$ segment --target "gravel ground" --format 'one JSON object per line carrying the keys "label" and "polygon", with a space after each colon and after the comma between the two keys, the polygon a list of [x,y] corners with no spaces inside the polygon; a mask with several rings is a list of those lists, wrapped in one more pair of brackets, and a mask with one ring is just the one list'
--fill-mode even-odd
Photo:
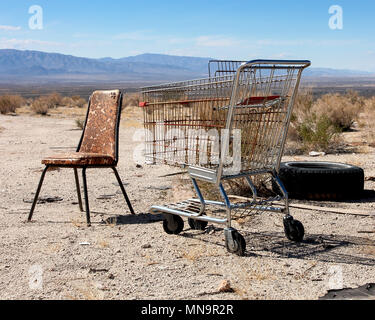
{"label": "gravel ground", "polygon": [[[133,150],[140,143],[132,140],[136,128],[123,121],[120,132],[120,158],[118,169],[137,214],[130,215],[113,173],[108,169],[88,169],[88,183],[93,226],[89,228],[85,226],[85,216],[79,210],[76,197],[73,170],[65,169],[48,172],[41,194],[42,198],[60,197],[62,201],[38,204],[32,223],[25,223],[43,166],[39,163],[44,156],[61,151],[74,150],[82,133],[75,129],[74,119],[70,117],[36,117],[22,115],[16,117],[0,115],[0,151],[2,162],[0,173],[0,299],[220,299],[316,299],[326,294],[327,290],[342,287],[357,287],[375,281],[375,230],[375,216],[358,216],[292,209],[292,215],[304,224],[307,238],[302,244],[291,243],[284,237],[281,214],[253,215],[248,223],[237,226],[247,241],[246,256],[240,257],[228,253],[225,248],[223,230],[217,226],[206,231],[191,231],[186,222],[184,232],[177,236],[170,236],[162,231],[161,217],[148,215],[148,210],[151,204],[163,204],[189,196],[189,190],[176,176],[162,177],[179,170],[165,166],[144,166],[137,168],[133,158]],[[315,160],[346,162],[363,166],[367,177],[375,176],[375,153],[371,150],[364,154],[329,155]],[[375,197],[369,193],[369,200],[324,204],[330,206],[375,212]],[[222,281],[230,281],[231,292],[220,292],[219,288]],[[374,190],[375,183],[367,180],[365,189]],[[288,157],[283,160],[305,160],[307,157]],[[118,223],[103,223],[114,220]]]}

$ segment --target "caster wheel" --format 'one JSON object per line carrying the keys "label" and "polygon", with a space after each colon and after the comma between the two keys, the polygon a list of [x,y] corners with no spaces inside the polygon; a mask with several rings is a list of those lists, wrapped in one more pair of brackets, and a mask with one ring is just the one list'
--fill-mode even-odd
{"label": "caster wheel", "polygon": [[169,234],[177,235],[177,234],[181,233],[184,227],[184,223],[183,219],[179,216],[173,215],[169,215],[163,219],[163,228],[166,233]]}
{"label": "caster wheel", "polygon": [[298,220],[294,220],[292,216],[288,216],[284,218],[284,229],[286,237],[291,241],[298,242],[302,242],[304,237],[305,232],[303,224],[299,221]]}
{"label": "caster wheel", "polygon": [[228,252],[233,253],[239,256],[243,256],[245,252],[246,248],[246,244],[245,240],[241,234],[237,231],[234,229],[230,228],[225,230],[225,241]]}
{"label": "caster wheel", "polygon": [[189,218],[188,221],[189,226],[194,230],[205,230],[208,224],[208,222],[206,221],[201,221]]}

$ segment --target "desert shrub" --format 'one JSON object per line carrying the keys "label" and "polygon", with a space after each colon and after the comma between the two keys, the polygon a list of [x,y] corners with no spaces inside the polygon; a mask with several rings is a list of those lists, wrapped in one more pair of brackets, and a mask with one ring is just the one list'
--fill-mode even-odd
{"label": "desert shrub", "polygon": [[56,92],[54,92],[49,95],[48,94],[48,98],[53,106],[56,107],[57,107],[62,104],[62,101],[63,97],[61,96],[62,95]]}
{"label": "desert shrub", "polygon": [[33,101],[31,107],[32,110],[36,113],[42,115],[47,115],[50,109],[55,107],[52,100],[47,96],[41,96]]}
{"label": "desert shrub", "polygon": [[[291,119],[291,123],[288,134],[288,140],[287,149],[293,147],[293,153],[310,151],[314,150],[319,151],[329,151],[335,146],[340,130],[338,127],[327,113],[323,112],[322,104],[323,99],[320,102],[319,108],[316,107],[316,103],[310,90],[306,90],[299,93],[296,99],[293,113]],[[299,147],[295,147],[297,143]],[[285,150],[289,153],[290,150]]]}
{"label": "desert shrub", "polygon": [[128,107],[138,107],[139,105],[140,100],[141,102],[141,97],[139,93],[133,93],[131,94],[124,94],[123,97],[123,102],[122,104],[123,108]]}
{"label": "desert shrub", "polygon": [[87,101],[85,99],[81,98],[77,100],[75,100],[75,106],[80,107],[78,108],[82,108],[86,106],[87,106]]}
{"label": "desert shrub", "polygon": [[4,96],[0,96],[0,113],[2,114],[13,113],[15,112],[17,108],[21,107],[24,102],[24,100],[21,96],[17,95],[2,95]]}
{"label": "desert shrub", "polygon": [[63,97],[61,101],[61,105],[71,108],[76,107],[82,108],[87,106],[87,101],[79,96],[77,95],[70,97]]}
{"label": "desert shrub", "polygon": [[331,122],[335,127],[339,128],[343,131],[349,130],[357,119],[359,114],[363,108],[364,104],[363,98],[359,97],[357,93],[353,91],[349,91],[346,95],[334,94],[327,94],[318,99],[313,105],[312,109],[319,117],[326,116]]}
{"label": "desert shrub", "polygon": [[366,99],[364,103],[364,109],[360,117],[359,121],[359,125],[361,128],[364,134],[365,139],[368,145],[375,147],[375,129],[374,125],[375,121],[375,97],[371,97],[371,98]]}
{"label": "desert shrub", "polygon": [[328,117],[327,115],[318,115],[315,113],[311,113],[310,116],[306,117],[302,123],[300,123],[297,129],[297,132],[302,141],[303,147],[304,150],[329,151],[334,143],[335,143],[339,133],[340,133],[340,129],[336,127]]}
{"label": "desert shrub", "polygon": [[74,101],[70,98],[72,97],[68,97],[66,96],[62,98],[61,105],[65,107],[73,107],[74,105]]}

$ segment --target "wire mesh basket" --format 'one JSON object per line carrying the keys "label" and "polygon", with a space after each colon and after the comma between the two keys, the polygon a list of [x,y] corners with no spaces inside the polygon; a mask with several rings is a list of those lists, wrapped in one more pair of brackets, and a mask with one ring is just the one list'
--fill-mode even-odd
{"label": "wire mesh basket", "polygon": [[[171,228],[182,225],[180,217],[188,217],[190,226],[201,228],[208,222],[227,224],[226,241],[228,250],[243,255],[245,245],[241,235],[230,226],[235,212],[272,211],[286,211],[286,230],[294,230],[292,225],[300,225],[289,214],[287,193],[277,175],[282,157],[294,102],[303,70],[310,65],[310,61],[286,61],[256,60],[248,62],[212,60],[209,64],[209,78],[193,80],[142,88],[143,101],[140,105],[144,112],[144,126],[146,130],[146,141],[145,155],[148,162],[187,167],[198,197],[181,203],[164,206],[152,206],[151,213],[165,213],[164,229],[168,232]],[[231,203],[223,185],[223,181],[244,178],[249,185],[252,195],[251,201]],[[268,173],[280,187],[282,196],[270,199],[259,199],[256,188],[253,182],[254,176]],[[213,188],[218,188],[223,198],[223,202],[204,200],[197,181],[211,182]],[[219,218],[213,214],[208,215],[206,208],[217,205],[226,215]],[[284,199],[284,207],[266,205]]]}

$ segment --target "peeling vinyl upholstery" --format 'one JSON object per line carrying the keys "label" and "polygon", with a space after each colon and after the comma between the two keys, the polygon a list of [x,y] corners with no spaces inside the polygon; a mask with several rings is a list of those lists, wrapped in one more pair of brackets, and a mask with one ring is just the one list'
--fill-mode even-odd
{"label": "peeling vinyl upholstery", "polygon": [[95,91],[92,95],[82,142],[78,152],[59,154],[48,157],[42,160],[42,164],[49,165],[76,165],[80,166],[93,165],[113,165],[116,161],[116,124],[120,94],[119,90],[111,91]]}

